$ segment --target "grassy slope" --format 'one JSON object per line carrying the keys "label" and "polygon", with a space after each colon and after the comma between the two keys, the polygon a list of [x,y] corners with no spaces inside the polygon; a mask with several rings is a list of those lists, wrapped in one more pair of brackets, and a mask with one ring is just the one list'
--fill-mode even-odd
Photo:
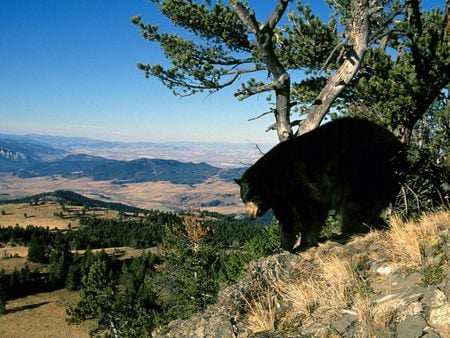
{"label": "grassy slope", "polygon": [[[356,314],[367,332],[385,331],[393,313],[381,309],[380,304],[372,302],[368,296],[368,289],[363,279],[369,276],[373,266],[386,267],[395,272],[408,271],[417,271],[422,274],[430,260],[439,253],[440,233],[450,227],[450,212],[442,211],[426,215],[418,222],[403,222],[395,217],[391,219],[391,230],[384,232],[372,232],[365,236],[356,238],[344,246],[331,242],[326,243],[294,257],[288,276],[284,272],[274,273],[271,269],[261,271],[268,275],[258,279],[271,281],[258,291],[258,285],[252,287],[252,294],[245,296],[238,287],[246,282],[240,281],[233,291],[223,290],[221,303],[234,302],[246,309],[241,321],[249,332],[259,332],[265,330],[274,330],[279,332],[297,330],[300,324],[306,325],[311,322],[323,320],[324,308],[327,316],[339,315],[344,310]],[[26,297],[8,302],[6,315],[0,316],[0,336],[19,337],[28,335],[32,331],[34,337],[79,337],[88,336],[87,332],[92,323],[85,323],[79,326],[68,326],[65,322],[65,310],[68,304],[75,304],[77,293],[63,290]],[[47,202],[46,206],[32,206],[23,204],[2,206],[8,215],[0,215],[0,225],[8,225],[7,217],[16,216],[15,225],[25,212],[33,224],[49,224],[49,219],[53,227],[67,227],[67,219],[62,220],[52,215],[56,211],[60,211],[60,207],[57,203]],[[16,258],[17,264],[24,264],[25,258]],[[374,278],[388,278],[379,272]],[[19,255],[23,257],[26,253],[17,248]],[[104,210],[103,217],[112,217]],[[0,261],[11,263],[14,259]],[[96,211],[96,215],[101,215],[100,211]]]}
{"label": "grassy slope", "polygon": [[79,325],[68,325],[65,320],[67,307],[76,303],[78,296],[78,292],[63,290],[60,290],[49,293],[42,293],[13,300],[8,302],[7,307],[7,313],[0,316],[0,337],[33,337],[37,338],[42,337],[76,337],[78,338],[89,337],[89,328],[92,327],[93,322],[86,322]]}
{"label": "grassy slope", "polygon": [[[244,322],[248,331],[254,333],[268,330],[278,332],[306,332],[317,323],[328,324],[345,314],[356,316],[355,333],[366,334],[376,336],[383,333],[389,336],[390,330],[398,324],[404,300],[398,297],[403,293],[406,297],[410,288],[418,288],[430,285],[449,285],[448,256],[448,240],[450,225],[450,211],[439,211],[425,215],[418,221],[403,222],[397,217],[391,217],[389,231],[374,231],[365,236],[356,237],[344,246],[332,242],[328,242],[307,251],[294,258],[288,272],[284,271],[267,271],[269,283],[256,293],[243,298],[244,307],[248,310]],[[450,337],[450,328],[439,328],[440,334],[444,337]],[[410,284],[404,280],[414,277]],[[394,293],[396,287],[400,288]]]}
{"label": "grassy slope", "polygon": [[[235,284],[220,290],[217,304],[210,307],[202,314],[197,314],[186,320],[180,320],[170,323],[166,337],[188,337],[191,332],[201,332],[203,336],[219,336],[227,337],[239,331],[239,337],[364,337],[421,336],[426,333],[438,337],[450,337],[450,323],[448,313],[450,309],[450,211],[439,211],[426,214],[417,222],[403,222],[395,217],[391,218],[391,229],[384,231],[373,231],[363,236],[357,236],[345,244],[328,241],[299,254],[284,252],[251,262],[246,269],[246,274]],[[412,327],[423,333],[412,333]],[[233,318],[233,330],[229,325]]]}
{"label": "grassy slope", "polygon": [[[78,297],[78,292],[63,290],[58,290],[53,292],[41,293],[13,300],[7,302],[7,313],[0,316],[0,337],[24,337],[28,336],[37,337],[89,337],[89,329],[93,327],[93,322],[89,321],[78,325],[68,325],[65,320],[67,307],[75,304]],[[60,203],[46,201],[45,203],[34,205],[27,203],[19,203],[0,205],[0,210],[5,210],[5,215],[0,215],[0,227],[20,225],[24,227],[30,224],[37,226],[62,229],[66,229],[69,222],[75,227],[79,225],[78,221],[71,217],[76,211],[81,212],[82,207],[76,206],[66,206],[64,213],[66,217],[62,219],[53,214],[62,211]],[[0,259],[0,270],[4,269],[7,274],[28,265],[32,271],[36,268],[42,271],[46,269],[45,265],[28,262],[27,258],[28,248],[23,246],[4,246],[0,251],[0,255],[6,253],[16,257],[8,259]],[[106,252],[116,255],[120,258],[127,258],[140,255],[145,251],[152,249],[116,248],[106,248]],[[89,209],[88,214],[94,214],[98,217],[113,218],[117,217],[118,212],[101,208]],[[26,219],[24,213],[28,214]]]}

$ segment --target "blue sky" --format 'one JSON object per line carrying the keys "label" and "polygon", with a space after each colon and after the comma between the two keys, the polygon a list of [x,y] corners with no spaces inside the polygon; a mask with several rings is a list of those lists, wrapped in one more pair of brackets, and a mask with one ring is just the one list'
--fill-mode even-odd
{"label": "blue sky", "polygon": [[[162,30],[169,25],[159,15],[150,0],[0,0],[0,133],[24,134],[29,133],[87,137],[108,140],[131,141],[197,141],[247,143],[277,143],[275,132],[265,133],[265,128],[274,122],[271,115],[249,123],[248,119],[268,110],[264,95],[239,102],[232,95],[238,85],[211,95],[202,94],[184,98],[176,97],[156,79],[145,79],[143,73],[136,68],[136,63],[162,63],[162,57],[157,45],[146,42],[140,35],[137,27],[130,23],[131,16],[142,15],[144,22],[160,23]],[[262,8],[256,8],[256,14],[267,11],[276,1],[257,1]],[[319,5],[323,7],[324,0]]]}

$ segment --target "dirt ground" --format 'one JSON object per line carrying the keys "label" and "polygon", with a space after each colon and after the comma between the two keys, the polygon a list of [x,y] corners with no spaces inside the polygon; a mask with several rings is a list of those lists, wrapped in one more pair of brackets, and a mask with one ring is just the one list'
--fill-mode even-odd
{"label": "dirt ground", "polygon": [[67,307],[75,304],[78,298],[78,292],[63,290],[59,290],[48,293],[41,293],[9,301],[6,308],[7,310],[6,314],[0,316],[0,337],[17,338],[29,337],[38,338],[62,337],[67,338],[78,338],[89,337],[89,329],[94,325],[92,321],[83,323],[79,325],[68,325],[65,320]]}

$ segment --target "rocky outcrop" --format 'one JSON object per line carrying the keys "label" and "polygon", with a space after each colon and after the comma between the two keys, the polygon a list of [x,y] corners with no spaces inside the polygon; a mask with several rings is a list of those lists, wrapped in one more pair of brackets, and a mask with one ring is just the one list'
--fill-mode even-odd
{"label": "rocky outcrop", "polygon": [[250,263],[247,272],[239,282],[222,290],[217,304],[187,320],[179,320],[171,323],[164,332],[154,332],[158,337],[319,337],[326,336],[349,337],[450,337],[450,212],[438,212],[424,216],[420,222],[403,223],[394,219],[391,230],[383,232],[374,231],[363,237],[357,237],[344,245],[330,241],[297,255],[284,252]]}
{"label": "rocky outcrop", "polygon": [[26,155],[20,152],[18,152],[12,151],[6,148],[0,147],[0,158],[9,159],[7,160],[22,161],[27,160],[28,158]]}

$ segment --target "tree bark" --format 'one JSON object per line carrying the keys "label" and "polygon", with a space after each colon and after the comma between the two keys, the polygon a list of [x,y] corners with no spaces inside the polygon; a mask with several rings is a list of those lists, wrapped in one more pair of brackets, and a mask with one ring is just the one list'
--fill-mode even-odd
{"label": "tree bark", "polygon": [[332,104],[341,93],[346,86],[352,79],[361,65],[365,53],[368,47],[369,29],[369,0],[351,0],[351,23],[350,38],[352,45],[345,60],[338,69],[331,77],[325,86],[316,98],[308,113],[307,118],[300,123],[298,131],[300,135],[312,130],[319,126],[321,122],[329,110]]}
{"label": "tree bark", "polygon": [[286,70],[281,63],[275,53],[275,49],[273,40],[274,30],[286,9],[289,1],[287,0],[279,0],[272,14],[264,24],[260,24],[253,13],[248,11],[248,9],[237,0],[231,0],[230,2],[239,18],[250,30],[256,36],[256,45],[260,58],[266,66],[271,77],[272,83],[276,96],[276,108],[274,112],[276,121],[276,127],[278,138],[281,142],[293,136],[290,121],[290,77]]}

